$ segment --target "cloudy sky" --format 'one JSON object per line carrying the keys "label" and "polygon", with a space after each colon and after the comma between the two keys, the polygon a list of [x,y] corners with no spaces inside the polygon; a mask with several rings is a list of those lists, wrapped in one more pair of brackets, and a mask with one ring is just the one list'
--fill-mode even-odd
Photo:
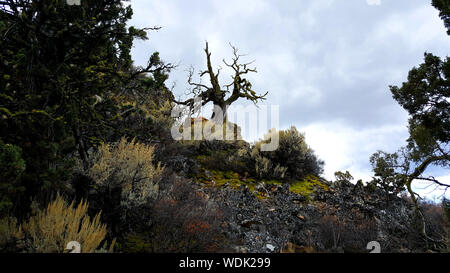
{"label": "cloudy sky", "polygon": [[[406,126],[408,115],[392,98],[388,86],[399,85],[406,80],[408,70],[422,63],[424,51],[443,57],[449,54],[450,40],[436,10],[431,5],[431,0],[232,0],[225,1],[216,0],[131,0],[134,16],[131,24],[139,27],[162,26],[161,30],[149,33],[150,40],[135,42],[133,57],[137,65],[145,65],[148,56],[155,51],[159,51],[164,61],[178,64],[178,68],[170,74],[169,85],[176,83],[174,93],[181,98],[187,89],[187,70],[191,65],[197,70],[205,69],[204,45],[208,40],[214,66],[220,65],[224,68],[221,80],[224,85],[230,78],[222,62],[222,58],[229,59],[233,56],[229,43],[239,48],[239,53],[247,54],[244,60],[255,61],[258,73],[250,76],[255,90],[261,93],[269,91],[267,99],[263,104],[280,106],[280,129],[293,125],[306,134],[307,142],[326,163],[324,176],[331,180],[336,170],[349,170],[355,178],[370,179],[371,175],[369,157],[377,150],[393,152],[403,145],[408,135]],[[444,177],[444,181],[450,182],[449,170],[435,169],[432,175]]]}

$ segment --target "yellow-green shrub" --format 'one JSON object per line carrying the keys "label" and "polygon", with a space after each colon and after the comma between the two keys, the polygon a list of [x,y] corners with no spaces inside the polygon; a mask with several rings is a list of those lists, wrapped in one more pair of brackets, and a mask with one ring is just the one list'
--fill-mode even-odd
{"label": "yellow-green shrub", "polygon": [[131,203],[137,205],[145,203],[147,199],[154,196],[158,191],[158,183],[161,177],[163,170],[159,162],[156,166],[152,163],[154,148],[155,147],[141,143],[136,143],[134,139],[129,142],[124,137],[117,145],[103,144],[101,145],[94,157],[94,163],[90,169],[89,174],[96,182],[100,186],[104,186],[109,189],[116,188],[121,188],[122,192],[122,199],[127,204]]}
{"label": "yellow-green shrub", "polygon": [[278,179],[283,179],[285,176],[287,169],[287,167],[282,167],[280,164],[276,163],[276,164],[268,158],[263,156],[260,151],[256,148],[254,148],[251,153],[252,159],[254,160],[255,166],[255,171],[258,178],[264,178],[269,179],[273,178]]}
{"label": "yellow-green shrub", "polygon": [[[95,251],[106,236],[107,230],[106,225],[100,222],[100,212],[91,219],[87,213],[88,209],[88,203],[81,201],[75,208],[74,201],[69,205],[62,197],[58,196],[55,200],[48,205],[46,209],[40,210],[33,216],[20,226],[16,236],[24,241],[25,247],[27,252],[50,253],[60,253],[67,252],[66,247],[69,242],[75,241],[81,244],[81,253],[90,253]],[[110,251],[114,245],[112,243]]]}

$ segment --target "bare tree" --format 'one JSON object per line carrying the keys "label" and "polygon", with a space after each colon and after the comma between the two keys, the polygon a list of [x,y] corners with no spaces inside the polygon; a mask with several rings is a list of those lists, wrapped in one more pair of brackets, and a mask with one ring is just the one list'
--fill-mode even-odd
{"label": "bare tree", "polygon": [[[208,47],[208,42],[206,42],[205,52],[207,59],[207,70],[201,72],[199,77],[209,76],[210,86],[209,86],[200,82],[193,82],[194,69],[189,70],[188,84],[193,87],[190,91],[192,97],[184,101],[178,101],[174,99],[174,102],[178,104],[186,105],[193,109],[194,105],[194,97],[201,97],[201,106],[211,102],[223,111],[223,120],[226,121],[228,107],[234,102],[240,98],[245,98],[256,104],[260,100],[265,100],[268,93],[267,91],[264,95],[259,95],[253,90],[251,82],[243,76],[251,72],[256,73],[256,68],[252,68],[248,67],[254,62],[246,63],[239,63],[239,60],[243,55],[238,54],[238,49],[230,44],[232,48],[234,57],[232,59],[230,63],[224,60],[223,61],[225,65],[233,69],[234,73],[231,83],[221,86],[219,83],[219,75],[221,70],[220,66],[215,74],[211,62],[211,54]],[[216,117],[214,112],[211,118]]]}

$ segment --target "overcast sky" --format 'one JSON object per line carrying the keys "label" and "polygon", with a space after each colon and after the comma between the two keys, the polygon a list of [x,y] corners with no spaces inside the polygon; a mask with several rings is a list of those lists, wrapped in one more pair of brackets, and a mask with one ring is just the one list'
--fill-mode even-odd
{"label": "overcast sky", "polygon": [[[159,51],[164,61],[178,64],[178,68],[170,74],[169,85],[176,83],[174,93],[181,97],[186,90],[187,69],[192,65],[197,71],[205,68],[205,56],[203,50],[207,39],[212,55],[213,66],[223,65],[222,58],[228,59],[233,55],[229,43],[235,45],[248,61],[255,61],[258,73],[250,76],[255,90],[261,93],[269,91],[267,99],[263,104],[280,106],[280,128],[284,129],[293,125],[306,134],[307,142],[325,162],[325,178],[332,179],[336,170],[349,170],[355,178],[369,180],[371,176],[369,156],[378,150],[393,152],[405,144],[407,136],[407,113],[393,100],[388,85],[399,85],[406,80],[408,70],[422,63],[424,51],[443,57],[449,54],[450,40],[436,10],[431,6],[430,0],[218,0],[131,0],[134,16],[131,24],[139,27],[162,26],[161,30],[149,33],[149,40],[136,42],[132,56],[137,65],[144,65],[152,52]],[[444,181],[450,182],[449,170],[435,169],[433,175],[445,176]],[[221,79],[224,83],[230,79],[224,68]]]}

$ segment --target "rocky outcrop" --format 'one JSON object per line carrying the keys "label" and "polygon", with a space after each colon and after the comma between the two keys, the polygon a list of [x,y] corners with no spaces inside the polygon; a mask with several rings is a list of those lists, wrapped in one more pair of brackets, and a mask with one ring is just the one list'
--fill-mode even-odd
{"label": "rocky outcrop", "polygon": [[267,193],[267,198],[258,198],[244,185],[237,189],[228,184],[218,188],[200,188],[224,214],[223,232],[228,239],[230,244],[229,248],[237,252],[264,253],[293,251],[304,252],[353,252],[368,252],[365,247],[369,241],[378,241],[385,252],[399,252],[408,249],[406,238],[410,232],[410,226],[412,214],[409,204],[401,198],[394,196],[386,203],[384,194],[377,189],[372,190],[359,183],[355,185],[345,180],[332,184],[323,180],[330,186],[328,190],[317,188],[311,199],[307,200],[304,196],[295,193],[289,190],[289,185],[271,185],[262,183],[257,186],[256,190]]}

